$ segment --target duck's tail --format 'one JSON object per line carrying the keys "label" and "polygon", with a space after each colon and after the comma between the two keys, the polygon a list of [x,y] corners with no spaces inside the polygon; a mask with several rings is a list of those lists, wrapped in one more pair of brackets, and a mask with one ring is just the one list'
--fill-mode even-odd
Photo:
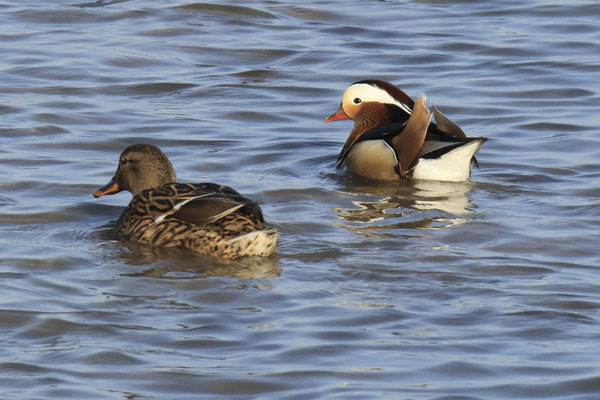
{"label": "duck's tail", "polygon": [[420,158],[418,163],[412,170],[412,177],[415,179],[422,179],[446,181],[463,181],[469,179],[471,167],[473,163],[474,155],[487,139],[483,137],[479,138],[469,138],[466,142],[458,144],[453,147],[447,147],[441,150],[445,152],[434,158]]}
{"label": "duck's tail", "polygon": [[232,258],[244,256],[269,256],[275,252],[277,247],[277,239],[279,234],[275,228],[268,228],[266,229],[253,231],[236,237],[227,241],[231,248],[236,253]]}

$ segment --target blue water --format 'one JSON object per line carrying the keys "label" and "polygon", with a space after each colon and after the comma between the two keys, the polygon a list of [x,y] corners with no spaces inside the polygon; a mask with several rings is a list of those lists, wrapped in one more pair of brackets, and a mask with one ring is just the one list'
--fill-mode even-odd
{"label": "blue water", "polygon": [[[600,283],[599,279],[600,153],[600,2],[368,1],[186,3],[178,1],[79,2],[66,0],[18,4],[0,2],[0,172],[0,397],[8,399],[318,399],[597,399],[600,395]],[[112,227],[131,196],[127,193],[95,199],[90,195],[113,175],[120,152],[130,143],[155,143],[172,159],[180,181],[211,181],[229,185],[260,202],[267,220],[281,232],[278,254],[269,259],[228,261],[117,242]],[[337,107],[348,84],[368,77],[393,81],[415,99],[421,93],[472,136],[487,136],[470,181],[462,183],[419,182],[386,184],[364,181],[335,169],[335,160],[351,128],[351,122],[322,123]]]}

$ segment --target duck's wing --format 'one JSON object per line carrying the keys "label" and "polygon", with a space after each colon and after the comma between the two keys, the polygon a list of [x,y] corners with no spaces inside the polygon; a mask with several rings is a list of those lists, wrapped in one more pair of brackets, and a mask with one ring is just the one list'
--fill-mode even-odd
{"label": "duck's wing", "polygon": [[400,135],[396,135],[392,140],[392,145],[396,154],[398,162],[401,176],[405,178],[405,172],[417,161],[419,152],[423,145],[427,134],[428,127],[430,123],[430,114],[425,105],[427,99],[421,95],[414,104],[412,113]]}
{"label": "duck's wing", "polygon": [[[484,142],[488,139],[484,137],[476,137],[462,138],[428,134],[417,156],[418,158],[431,159],[438,158],[447,153],[457,148],[465,145],[471,142],[476,141]],[[474,156],[472,160],[475,165],[477,162]]]}
{"label": "duck's wing", "polygon": [[434,106],[431,106],[433,116],[435,120],[435,124],[439,130],[449,135],[461,138],[465,138],[467,137],[463,130],[455,123],[446,116]]}
{"label": "duck's wing", "polygon": [[438,135],[434,135],[428,134],[425,141],[422,146],[418,153],[418,158],[434,158],[466,143],[468,141],[465,139],[454,137]]}
{"label": "duck's wing", "polygon": [[247,215],[258,221],[264,221],[262,213],[258,204],[240,194],[232,188],[212,183],[203,183],[199,184],[169,184],[157,189],[152,197],[152,205],[155,209],[160,211],[160,215],[155,216],[155,220],[159,221],[166,218],[174,218],[197,225],[204,225],[213,223],[234,212],[239,212]]}
{"label": "duck's wing", "polygon": [[[431,106],[432,113],[436,122],[430,124],[424,144],[418,155],[421,158],[437,158],[457,148],[473,141],[485,142],[488,139],[484,137],[467,137],[464,131],[455,123],[434,106]],[[471,162],[478,167],[477,159],[473,156]]]}

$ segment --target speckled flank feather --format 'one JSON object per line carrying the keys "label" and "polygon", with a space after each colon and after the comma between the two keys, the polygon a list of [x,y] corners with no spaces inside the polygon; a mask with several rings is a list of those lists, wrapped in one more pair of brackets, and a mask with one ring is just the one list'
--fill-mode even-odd
{"label": "speckled flank feather", "polygon": [[[230,258],[252,255],[265,256],[272,255],[276,251],[278,232],[266,224],[259,206],[229,187],[209,183],[195,184],[174,183],[161,186],[156,189],[148,189],[134,197],[119,219],[117,226],[120,238],[154,246],[183,248],[209,255]],[[178,214],[178,204],[185,202],[181,209],[193,204],[196,199],[202,200],[204,208],[209,207],[211,211],[197,217],[210,222],[205,224],[193,223],[180,218]],[[218,210],[218,218],[212,221],[212,208]],[[225,208],[218,203],[226,204]]]}

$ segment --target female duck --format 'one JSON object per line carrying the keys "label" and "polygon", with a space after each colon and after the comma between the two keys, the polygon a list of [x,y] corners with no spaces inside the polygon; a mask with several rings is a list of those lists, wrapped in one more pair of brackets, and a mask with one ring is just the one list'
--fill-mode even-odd
{"label": "female duck", "polygon": [[425,98],[420,98],[415,102],[401,90],[389,82],[378,80],[363,80],[355,83],[348,87],[343,96],[340,108],[324,121],[329,122],[344,119],[352,119],[355,124],[338,158],[337,169],[346,166],[349,170],[367,178],[384,180],[423,179],[447,181],[462,181],[469,178],[472,164],[476,164],[475,153],[487,139],[483,137],[467,138],[463,131],[434,107],[432,109],[437,124],[430,121],[430,115],[425,106]]}
{"label": "female duck", "polygon": [[119,238],[156,246],[183,248],[207,255],[234,258],[242,256],[269,256],[276,251],[278,232],[266,224],[260,207],[253,201],[241,195],[232,188],[211,183],[175,183],[175,172],[168,158],[155,146],[144,144],[137,144],[127,147],[121,154],[117,170],[113,178],[94,193],[94,197],[117,193],[125,189],[133,194],[133,198],[118,220],[117,227]]}

